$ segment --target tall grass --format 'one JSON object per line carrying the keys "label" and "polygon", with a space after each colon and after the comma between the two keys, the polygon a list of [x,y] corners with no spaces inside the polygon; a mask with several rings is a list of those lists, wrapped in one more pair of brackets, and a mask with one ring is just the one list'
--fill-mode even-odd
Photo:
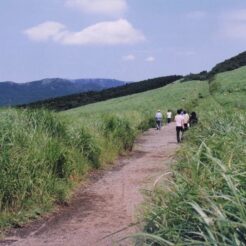
{"label": "tall grass", "polygon": [[186,137],[187,141],[182,147],[178,155],[178,159],[173,171],[174,175],[173,183],[168,190],[164,191],[161,187],[149,196],[149,205],[145,220],[145,233],[140,236],[145,238],[146,245],[246,245],[246,171],[246,113],[231,107],[227,108],[221,106],[214,101],[212,97],[210,97],[200,101],[197,109],[200,113],[200,122],[199,126],[189,132]]}
{"label": "tall grass", "polygon": [[130,150],[132,149],[134,141],[136,136],[136,132],[131,126],[129,122],[130,121],[125,120],[113,115],[109,115],[111,116],[108,116],[104,119],[103,132],[107,139],[112,139],[112,143],[113,142],[120,144],[118,145],[119,149]]}
{"label": "tall grass", "polygon": [[246,75],[245,77],[246,70],[246,66],[240,68],[233,71],[222,73],[215,76],[210,82],[210,90],[213,96],[218,102],[222,102],[224,106],[229,106],[236,107],[242,109],[246,109],[246,102],[245,98],[246,92]]}
{"label": "tall grass", "polygon": [[62,203],[68,199],[72,187],[81,180],[90,169],[99,168],[106,163],[112,163],[119,154],[132,148],[134,140],[139,133],[154,125],[154,113],[160,108],[164,112],[169,108],[174,110],[178,107],[182,107],[191,100],[196,100],[202,92],[205,96],[208,92],[208,85],[202,81],[181,83],[177,82],[166,87],[138,94],[89,105],[57,114],[44,110],[16,110],[12,109],[0,110],[0,165],[1,169],[0,176],[0,227],[11,225],[17,225],[28,218],[37,216],[44,211],[48,210],[56,203]]}
{"label": "tall grass", "polygon": [[73,128],[63,122],[59,115],[44,110],[17,110],[11,109],[0,111],[0,165],[1,169],[0,176],[0,227],[4,227],[12,224],[17,224],[29,217],[35,216],[43,211],[49,210],[54,203],[62,203],[68,199],[72,187],[92,168],[99,168],[104,161],[109,161],[107,149],[113,149],[115,156],[121,152],[131,149],[137,132],[130,124],[128,120],[118,117],[112,116],[104,118],[101,125],[100,123],[96,129],[91,129],[81,126],[77,128]]}
{"label": "tall grass", "polygon": [[[78,171],[77,166],[81,165],[80,172],[86,165],[85,158],[76,151],[72,145],[67,148],[66,139],[70,137],[67,135],[65,125],[52,113],[45,111],[30,111],[6,110],[1,112],[0,119],[0,163],[1,167],[0,178],[0,207],[2,219],[0,225],[11,223],[12,218],[14,221],[16,217],[11,215],[14,213],[18,213],[24,210],[32,209],[33,205],[42,204],[42,209],[48,208],[54,201],[58,201],[66,199],[66,191],[71,186],[69,177]],[[6,221],[4,219],[9,212],[11,214]],[[9,221],[7,220],[12,217]]]}

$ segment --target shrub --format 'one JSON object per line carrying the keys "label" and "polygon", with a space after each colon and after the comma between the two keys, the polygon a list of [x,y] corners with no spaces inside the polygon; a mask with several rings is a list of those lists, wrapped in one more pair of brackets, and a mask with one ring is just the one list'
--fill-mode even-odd
{"label": "shrub", "polygon": [[[76,173],[80,173],[83,168],[86,164],[83,160],[83,156],[73,146],[69,146],[67,141],[69,137],[65,126],[54,113],[46,111],[12,110],[5,110],[0,113],[0,165],[1,169],[0,176],[0,203],[1,217],[4,216],[2,211],[15,211],[19,211],[32,209],[32,205],[43,207],[47,207],[57,200],[65,199],[68,188],[71,186],[71,182],[70,177]],[[64,193],[60,192],[64,187]]]}
{"label": "shrub", "polygon": [[154,117],[146,117],[145,119],[141,121],[139,125],[138,124],[137,129],[143,132],[144,131],[145,131],[150,128],[154,128],[156,125],[156,123]]}
{"label": "shrub", "polygon": [[88,159],[93,166],[93,167],[98,168],[99,168],[100,164],[100,159],[99,161],[101,151],[95,140],[90,133],[83,128],[79,128],[81,129],[77,129],[72,132],[71,133],[71,139],[70,144],[77,148],[82,154],[84,157]]}
{"label": "shrub", "polygon": [[125,119],[122,119],[115,115],[111,115],[104,118],[103,131],[105,136],[113,141],[118,145],[121,146],[120,149],[122,148],[125,150],[131,150],[133,145],[136,134],[132,127],[130,125],[129,121]]}

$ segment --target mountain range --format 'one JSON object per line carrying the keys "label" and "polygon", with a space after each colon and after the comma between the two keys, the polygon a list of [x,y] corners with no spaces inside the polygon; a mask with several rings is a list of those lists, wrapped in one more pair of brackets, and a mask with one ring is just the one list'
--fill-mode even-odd
{"label": "mountain range", "polygon": [[[107,99],[141,92],[163,86],[172,82],[172,77],[179,79],[174,76],[168,76],[166,77],[161,77],[135,83],[127,83],[122,81],[111,79],[81,79],[73,80],[57,78],[46,79],[25,83],[4,82],[0,82],[0,106],[17,105],[21,105],[26,106],[31,103],[33,107],[41,107],[45,105],[49,108],[61,110],[79,106],[98,101],[106,100]],[[185,76],[179,76],[179,78],[183,77],[182,81],[197,80],[210,80],[218,73],[230,71],[246,65],[246,51],[241,53],[218,64],[211,69],[211,71],[203,71],[197,74],[189,74]]]}
{"label": "mountain range", "polygon": [[24,83],[6,82],[0,82],[0,106],[6,106],[31,103],[31,102],[54,98],[68,95],[78,93],[92,91],[99,91],[105,89],[124,85],[127,83],[122,81],[111,79],[75,79],[75,80],[56,78],[50,78],[46,79]]}
{"label": "mountain range", "polygon": [[177,76],[177,75],[161,77],[150,79],[134,83],[126,84],[124,86],[120,86],[103,90],[98,92],[86,92],[54,98],[42,101],[37,101],[30,104],[20,105],[20,107],[39,108],[47,108],[58,111],[65,110],[84,105],[114,98],[129,95],[146,91],[162,87],[171,83],[177,80],[183,82],[192,80],[205,81],[209,80],[211,82],[215,78],[216,74],[225,72],[233,70],[241,67],[246,65],[246,51],[217,64],[209,71],[203,71],[197,74],[193,74],[191,73],[185,76]]}

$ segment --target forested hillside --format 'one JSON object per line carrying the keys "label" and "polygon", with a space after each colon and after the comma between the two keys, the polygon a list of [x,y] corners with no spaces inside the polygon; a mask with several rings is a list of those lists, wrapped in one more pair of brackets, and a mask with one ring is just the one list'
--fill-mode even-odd
{"label": "forested hillside", "polygon": [[12,106],[14,105],[30,103],[35,101],[44,100],[49,98],[53,98],[78,93],[90,91],[99,91],[108,88],[119,86],[125,84],[125,82],[111,79],[79,79],[73,80],[57,78],[52,78],[46,79],[24,83],[4,82],[0,82],[0,106]]}
{"label": "forested hillside", "polygon": [[197,74],[191,73],[185,76],[169,76],[156,78],[134,83],[121,86],[104,90],[99,92],[92,91],[84,93],[75,94],[67,96],[54,98],[42,101],[38,101],[30,104],[21,105],[21,107],[38,108],[42,107],[54,110],[60,111],[70,109],[76,107],[109,99],[133,94],[161,87],[173,82],[174,81],[182,78],[182,82],[193,80],[200,80],[204,81],[213,78],[217,74],[222,72],[229,71],[239,68],[246,65],[246,52],[243,52],[238,55],[218,64],[209,72],[203,71]]}
{"label": "forested hillside", "polygon": [[147,80],[139,82],[128,84],[121,86],[104,90],[100,92],[91,92],[76,94],[68,96],[56,98],[24,105],[20,107],[37,108],[41,108],[43,107],[49,109],[60,111],[69,109],[96,102],[102,101],[113,98],[129,95],[146,91],[162,87],[175,81],[181,78],[181,76],[173,75],[175,76],[169,76],[152,79]]}
{"label": "forested hillside", "polygon": [[185,76],[184,77],[182,81],[185,82],[185,81],[194,80],[205,80],[212,79],[216,74],[237,69],[241,67],[246,66],[246,52],[243,52],[235,56],[220,63],[219,63],[212,68],[211,71],[203,71],[197,74],[191,73]]}
{"label": "forested hillside", "polygon": [[210,72],[210,76],[212,76],[218,73],[220,73],[233,70],[239,68],[243,66],[246,66],[246,51],[235,56],[220,63],[215,66]]}

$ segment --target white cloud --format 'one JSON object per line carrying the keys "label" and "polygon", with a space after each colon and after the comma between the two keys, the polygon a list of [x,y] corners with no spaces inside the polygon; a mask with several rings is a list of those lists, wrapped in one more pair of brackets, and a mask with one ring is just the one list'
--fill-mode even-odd
{"label": "white cloud", "polygon": [[123,55],[122,60],[127,61],[132,61],[136,59],[136,58],[133,54],[129,54],[129,55],[124,56]]}
{"label": "white cloud", "polygon": [[107,22],[102,22],[86,28],[79,32],[71,33],[65,37],[64,36],[63,43],[66,44],[110,44],[108,45],[115,44],[131,44],[139,42],[145,39],[143,34],[139,31],[133,28],[131,24],[127,20],[121,19],[117,21]]}
{"label": "white cloud", "polygon": [[90,44],[99,45],[105,45],[128,44],[132,44],[140,42],[145,40],[144,35],[139,31],[133,28],[133,27],[128,21],[123,19],[120,19],[116,21],[101,22],[94,25],[88,27],[80,31],[76,32],[72,32],[67,29],[67,27],[60,23],[54,22],[46,22],[39,25],[26,30],[24,32],[31,40],[38,41],[47,41],[51,40],[58,43],[66,45],[92,45]]}
{"label": "white cloud", "polygon": [[66,28],[63,24],[56,22],[48,21],[28,29],[23,32],[32,40],[37,41],[47,41],[50,39],[56,40],[63,33]]}
{"label": "white cloud", "polygon": [[200,20],[204,18],[204,16],[205,18],[207,14],[206,12],[197,10],[198,11],[193,11],[186,14],[186,17],[193,20]]}
{"label": "white cloud", "polygon": [[144,60],[147,62],[151,62],[150,63],[155,61],[155,58],[152,56],[148,57]]}
{"label": "white cloud", "polygon": [[235,10],[225,14],[220,17],[221,25],[221,29],[220,34],[224,37],[232,39],[245,40],[246,40],[246,9],[242,9],[238,10]]}
{"label": "white cloud", "polygon": [[66,0],[65,5],[66,6],[80,10],[84,12],[90,13],[101,14],[120,14],[124,12],[127,8],[127,5],[126,0]]}

